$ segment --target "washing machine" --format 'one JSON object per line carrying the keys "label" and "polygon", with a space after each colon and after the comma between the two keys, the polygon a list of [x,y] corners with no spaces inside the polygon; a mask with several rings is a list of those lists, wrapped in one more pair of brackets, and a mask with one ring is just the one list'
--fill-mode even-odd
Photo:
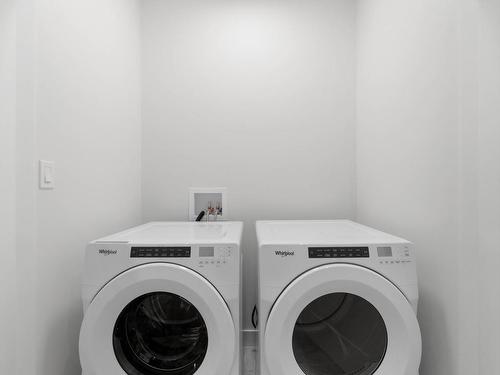
{"label": "washing machine", "polygon": [[260,375],[417,375],[421,357],[421,335],[416,316],[418,299],[416,263],[413,245],[405,240],[350,221],[261,221],[256,224],[259,247],[259,351]]}
{"label": "washing machine", "polygon": [[91,242],[86,248],[83,288],[84,317],[80,335],[79,349],[83,375],[240,375],[240,310],[241,266],[240,246],[242,231],[242,222],[154,222]]}

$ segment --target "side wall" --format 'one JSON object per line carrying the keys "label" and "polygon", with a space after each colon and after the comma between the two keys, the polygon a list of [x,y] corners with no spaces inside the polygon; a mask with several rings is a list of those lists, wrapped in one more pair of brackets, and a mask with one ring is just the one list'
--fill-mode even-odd
{"label": "side wall", "polygon": [[419,314],[424,343],[421,375],[446,374],[459,374],[459,350],[461,318],[458,312],[459,300],[458,290],[460,245],[458,240],[459,216],[459,170],[458,85],[457,2],[450,0],[403,1],[399,0],[360,0],[358,24],[357,141],[357,193],[358,221],[413,240],[417,248],[421,296]]}
{"label": "side wall", "polygon": [[101,236],[142,222],[141,195],[141,121],[140,101],[141,89],[140,66],[140,9],[138,0],[37,0],[36,15],[36,68],[35,159],[55,160],[56,164],[56,190],[36,192],[36,236],[34,269],[27,270],[35,275],[35,333],[31,337],[34,346],[36,375],[79,375],[78,338],[82,317],[80,285],[84,251],[87,242]]}
{"label": "side wall", "polygon": [[354,217],[354,136],[355,3],[350,0],[274,1],[265,1],[143,0],[143,112],[144,130],[143,153],[143,199],[145,220],[186,220],[188,215],[188,187],[228,186],[231,220],[245,220],[245,326],[250,327],[250,313],[255,302],[256,264],[256,244],[254,223],[256,219],[285,219]]}
{"label": "side wall", "polygon": [[0,1],[0,170],[1,174],[0,193],[0,242],[2,246],[0,268],[0,294],[2,298],[2,307],[0,311],[0,374],[15,374],[15,360],[16,320],[15,310],[16,302],[16,237],[15,233],[16,223],[15,201],[16,197],[15,171],[16,157],[15,153],[16,149],[16,114],[16,79],[16,4],[14,0]]}
{"label": "side wall", "polygon": [[478,219],[480,253],[478,257],[481,266],[478,285],[480,291],[479,318],[480,326],[479,347],[479,374],[490,374],[498,371],[498,349],[500,345],[500,301],[498,288],[500,284],[500,253],[499,249],[500,237],[500,116],[499,108],[500,98],[500,3],[495,0],[478,0],[480,7],[479,82],[479,120],[478,143],[478,202],[479,206]]}

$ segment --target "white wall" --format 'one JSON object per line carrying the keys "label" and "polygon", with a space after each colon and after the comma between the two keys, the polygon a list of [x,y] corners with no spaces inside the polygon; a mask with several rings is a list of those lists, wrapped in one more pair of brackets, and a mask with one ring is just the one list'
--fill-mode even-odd
{"label": "white wall", "polygon": [[459,101],[458,106],[459,120],[457,125],[459,140],[458,160],[459,164],[459,180],[457,184],[459,192],[458,232],[459,247],[454,255],[459,261],[459,277],[457,282],[459,306],[458,307],[459,325],[456,329],[459,336],[459,346],[457,366],[459,370],[458,374],[480,374],[479,369],[480,354],[479,341],[479,320],[478,311],[480,307],[480,301],[478,289],[484,289],[479,284],[479,275],[483,266],[479,260],[478,227],[478,160],[477,152],[478,146],[478,59],[478,0],[458,0],[458,34],[459,52],[457,60],[459,69],[458,82]]}
{"label": "white wall", "polygon": [[498,372],[498,349],[500,345],[500,295],[499,291],[500,281],[500,254],[499,249],[500,233],[500,114],[498,110],[500,101],[500,3],[496,0],[480,0],[480,32],[479,97],[478,164],[478,219],[480,253],[479,254],[480,264],[479,283],[481,292],[479,314],[480,329],[479,344],[479,374],[489,374]]}
{"label": "white wall", "polygon": [[255,298],[255,260],[256,243],[253,223],[257,219],[281,219],[353,217],[354,198],[354,109],[355,9],[353,1],[255,1],[145,0],[143,8],[143,112],[144,130],[143,153],[143,199],[145,219],[180,220],[187,219],[188,188],[192,186],[226,186],[229,190],[229,207],[232,219],[245,221],[244,247],[245,251],[245,324],[250,326],[249,317]]}
{"label": "white wall", "polygon": [[36,321],[39,307],[36,301],[36,272],[37,268],[36,255],[36,182],[37,175],[35,158],[36,118],[36,102],[35,97],[36,67],[35,0],[16,0],[17,18],[16,37],[17,41],[16,62],[16,162],[16,257],[17,289],[18,299],[16,320],[22,324],[16,325],[17,334],[16,345],[16,374],[37,374],[35,359],[38,350],[33,339],[36,334]]}
{"label": "white wall", "polygon": [[358,219],[362,222],[410,239],[415,243],[418,253],[421,300],[419,313],[424,343],[421,375],[458,374],[460,331],[462,320],[457,309],[459,305],[458,283],[459,277],[459,184],[458,73],[457,2],[449,0],[402,1],[398,0],[360,0],[358,24],[357,145],[357,191]]}
{"label": "white wall", "polygon": [[[424,336],[424,356],[421,375],[495,373],[500,333],[498,295],[500,184],[499,155],[500,123],[497,108],[500,97],[500,6],[496,0],[360,0],[357,10],[352,0],[255,1],[151,0],[127,0],[18,0],[17,53],[11,43],[16,29],[10,0],[0,3],[0,165],[5,181],[0,195],[3,243],[17,244],[17,282],[18,294],[17,371],[12,370],[13,347],[0,348],[0,373],[51,375],[79,375],[77,344],[81,320],[80,283],[83,249],[88,240],[140,222],[142,206],[145,220],[181,220],[187,218],[187,188],[191,186],[227,186],[232,219],[245,219],[246,278],[246,326],[254,300],[255,244],[253,223],[256,219],[355,217],[365,223],[412,239],[418,248],[421,300],[419,316]],[[39,157],[57,161],[57,190],[40,192],[35,184]],[[1,291],[13,299],[15,253],[10,250],[0,266]],[[15,311],[0,310],[1,337],[14,337],[13,326],[7,323]],[[17,54],[17,96],[11,95],[16,83],[11,72]],[[479,35],[472,13],[480,3]],[[141,99],[144,131],[141,151]]]}
{"label": "white wall", "polygon": [[16,223],[15,207],[16,191],[15,179],[16,147],[15,121],[16,105],[15,99],[16,95],[15,79],[16,73],[15,65],[16,61],[16,9],[14,0],[0,1],[0,171],[1,175],[0,192],[0,243],[2,243],[2,258],[0,264],[0,294],[2,301],[0,312],[0,374],[15,374],[15,351],[16,333],[15,329],[16,285],[16,259],[15,255]]}
{"label": "white wall", "polygon": [[36,11],[36,118],[35,159],[55,160],[56,164],[56,190],[36,192],[37,213],[36,258],[35,269],[28,270],[35,274],[36,332],[31,336],[36,357],[34,365],[37,375],[79,375],[78,337],[82,316],[80,284],[85,244],[90,240],[141,222],[141,125],[140,102],[141,87],[140,72],[140,8],[137,0],[38,0]]}

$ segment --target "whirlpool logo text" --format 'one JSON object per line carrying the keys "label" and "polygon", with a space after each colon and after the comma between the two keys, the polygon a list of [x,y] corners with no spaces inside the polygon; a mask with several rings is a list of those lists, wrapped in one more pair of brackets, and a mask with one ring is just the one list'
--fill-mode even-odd
{"label": "whirlpool logo text", "polygon": [[107,249],[99,249],[98,253],[104,255],[104,256],[115,255],[117,254],[117,250]]}
{"label": "whirlpool logo text", "polygon": [[275,253],[277,256],[281,256],[283,258],[296,255],[294,251],[284,251],[278,250],[280,251],[275,251]]}

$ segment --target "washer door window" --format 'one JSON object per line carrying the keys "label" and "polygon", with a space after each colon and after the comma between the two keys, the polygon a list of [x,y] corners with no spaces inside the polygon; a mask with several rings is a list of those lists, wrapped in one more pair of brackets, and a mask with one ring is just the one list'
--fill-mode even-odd
{"label": "washer door window", "polygon": [[387,331],[383,318],[373,305],[359,296],[347,293],[331,293],[318,298],[309,304],[300,314],[295,324],[292,339],[292,346],[295,358],[302,371],[307,375],[346,375],[350,374],[369,375],[373,374],[379,366],[383,359],[387,348]]}
{"label": "washer door window", "polygon": [[201,275],[183,266],[165,263],[153,263],[135,267],[119,275],[103,287],[95,297],[85,313],[80,335],[80,358],[84,374],[129,375],[229,375],[234,364],[237,347],[236,337],[237,331],[228,306],[218,291]]}
{"label": "washer door window", "polygon": [[364,267],[346,264],[331,264],[318,267],[301,275],[286,288],[275,302],[268,317],[263,334],[263,347],[262,364],[264,368],[264,374],[279,375],[395,375],[417,375],[421,354],[421,334],[415,314],[409,302],[397,287],[384,277]]}
{"label": "washer door window", "polygon": [[163,292],[157,292],[141,296],[127,305],[120,315],[115,325],[113,337],[113,343],[115,354],[122,368],[130,375],[161,375],[165,374],[178,375],[193,375],[203,362],[208,348],[208,334],[205,322],[199,311],[187,300],[175,294]]}

